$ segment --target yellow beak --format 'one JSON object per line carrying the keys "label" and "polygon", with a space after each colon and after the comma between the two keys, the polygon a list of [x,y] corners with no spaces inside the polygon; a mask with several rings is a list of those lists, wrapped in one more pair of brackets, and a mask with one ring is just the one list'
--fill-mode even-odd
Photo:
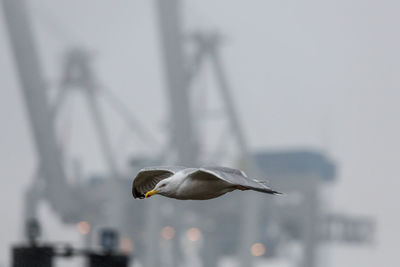
{"label": "yellow beak", "polygon": [[148,198],[152,196],[153,195],[157,194],[158,192],[158,190],[150,190],[152,191],[148,191],[145,195],[145,198]]}

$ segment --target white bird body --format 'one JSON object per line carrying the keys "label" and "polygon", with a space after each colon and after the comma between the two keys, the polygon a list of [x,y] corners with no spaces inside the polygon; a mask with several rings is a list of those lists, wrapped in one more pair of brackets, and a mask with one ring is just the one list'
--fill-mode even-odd
{"label": "white bird body", "polygon": [[[231,185],[226,182],[222,180],[213,180],[193,179],[189,176],[187,176],[182,172],[180,172],[162,181],[169,181],[169,186],[171,190],[167,193],[159,192],[159,194],[168,197],[182,200],[186,200],[190,199],[195,200],[203,200],[215,198],[220,196],[228,192],[235,190]],[[210,191],[210,187],[214,188]]]}
{"label": "white bird body", "polygon": [[132,193],[135,198],[145,198],[150,197],[155,194],[159,194],[166,197],[184,200],[203,200],[215,198],[232,191],[237,190],[252,190],[272,194],[281,194],[273,190],[266,185],[264,181],[260,181],[248,178],[246,174],[240,170],[223,167],[183,168],[185,167],[149,167],[141,170],[135,178],[133,182]]}
{"label": "white bird body", "polygon": [[171,198],[186,200],[190,199],[195,200],[204,200],[218,197],[229,192],[236,190],[251,190],[276,195],[281,194],[266,185],[266,182],[248,178],[246,174],[240,170],[223,167],[213,167],[191,168],[168,166],[161,167],[152,167],[141,169],[133,181],[132,188],[132,193],[135,198],[146,198],[156,194]]}

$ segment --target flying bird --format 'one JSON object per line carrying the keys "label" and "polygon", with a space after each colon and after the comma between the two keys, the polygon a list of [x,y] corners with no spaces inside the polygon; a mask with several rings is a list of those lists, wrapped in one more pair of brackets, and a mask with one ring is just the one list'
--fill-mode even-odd
{"label": "flying bird", "polygon": [[276,195],[281,194],[267,186],[265,181],[261,181],[250,178],[241,170],[224,167],[213,167],[191,168],[171,166],[161,166],[157,167],[150,167],[141,169],[133,181],[132,190],[133,197],[142,199],[151,197],[153,195],[158,194],[166,197],[184,200],[203,200],[215,198],[232,191],[237,190],[251,190]]}

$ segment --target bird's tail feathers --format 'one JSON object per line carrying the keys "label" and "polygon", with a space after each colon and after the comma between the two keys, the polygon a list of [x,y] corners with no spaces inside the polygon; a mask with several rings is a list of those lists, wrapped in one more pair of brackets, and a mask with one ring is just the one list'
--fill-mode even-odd
{"label": "bird's tail feathers", "polygon": [[271,192],[271,194],[276,195],[281,195],[282,196],[286,194],[276,191],[272,191],[274,192]]}
{"label": "bird's tail feathers", "polygon": [[282,195],[282,193],[274,190],[270,188],[266,187],[267,188],[250,187],[246,187],[252,190],[264,193],[275,195]]}

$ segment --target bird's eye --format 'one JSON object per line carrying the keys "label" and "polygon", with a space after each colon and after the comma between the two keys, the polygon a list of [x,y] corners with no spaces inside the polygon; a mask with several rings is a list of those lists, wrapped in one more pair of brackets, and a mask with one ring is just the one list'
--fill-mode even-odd
{"label": "bird's eye", "polygon": [[166,185],[164,184],[163,184],[159,187],[164,187]]}

